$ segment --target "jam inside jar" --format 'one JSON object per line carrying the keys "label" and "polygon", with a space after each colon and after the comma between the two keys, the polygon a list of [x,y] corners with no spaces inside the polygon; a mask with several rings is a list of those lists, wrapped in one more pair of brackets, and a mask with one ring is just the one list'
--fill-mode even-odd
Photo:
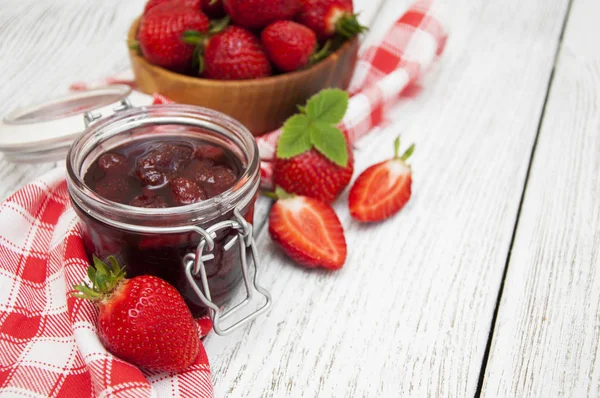
{"label": "jam inside jar", "polygon": [[[246,267],[249,259],[256,265],[256,251],[252,246],[251,227],[259,180],[258,150],[251,133],[238,122],[220,113],[198,107],[185,105],[162,105],[124,110],[93,124],[74,142],[67,159],[67,181],[73,207],[81,220],[84,246],[90,259],[94,255],[103,258],[113,255],[125,268],[128,277],[147,274],[165,279],[179,290],[194,316],[212,315],[217,333],[215,314],[229,299],[247,273]],[[267,293],[255,281],[253,286],[267,298],[264,310],[270,301]],[[245,283],[249,298],[252,284],[246,279]]]}

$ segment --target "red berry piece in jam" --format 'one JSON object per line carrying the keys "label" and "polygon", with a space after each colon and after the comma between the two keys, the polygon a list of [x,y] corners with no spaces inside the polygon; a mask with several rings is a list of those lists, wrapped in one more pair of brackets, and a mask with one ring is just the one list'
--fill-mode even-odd
{"label": "red berry piece in jam", "polygon": [[127,163],[127,159],[123,155],[107,152],[100,156],[98,160],[98,166],[104,173],[108,175],[119,174],[126,174],[128,166]]}
{"label": "red berry piece in jam", "polygon": [[161,186],[168,182],[167,176],[163,173],[152,167],[147,168],[142,166],[143,167],[138,166],[136,172],[137,177],[141,180],[143,184],[153,187],[157,186]]}
{"label": "red berry piece in jam", "polygon": [[131,193],[132,185],[127,176],[121,175],[108,175],[98,181],[95,188],[97,194],[106,199],[116,202],[122,203],[126,202]]}
{"label": "red berry piece in jam", "polygon": [[226,167],[222,166],[217,166],[210,169],[210,174],[209,178],[205,181],[204,186],[210,190],[211,196],[217,195],[225,191],[233,186],[237,179],[236,174],[230,169]]}
{"label": "red berry piece in jam", "polygon": [[167,148],[163,148],[163,151],[167,151],[171,153],[171,165],[170,165],[173,170],[178,170],[184,167],[189,161],[192,157],[193,149],[188,146],[178,145],[167,145]]}
{"label": "red berry piece in jam", "polygon": [[206,159],[216,161],[220,161],[224,156],[224,150],[219,147],[211,145],[201,145],[196,148],[195,157],[199,159]]}
{"label": "red berry piece in jam", "polygon": [[207,198],[206,192],[199,185],[192,181],[184,177],[180,177],[175,179],[170,182],[170,186],[174,202],[178,205],[186,205],[198,202],[203,200]]}
{"label": "red berry piece in jam", "polygon": [[147,208],[165,208],[169,206],[162,196],[153,196],[144,194],[136,197],[129,203],[131,206]]}
{"label": "red berry piece in jam", "polygon": [[152,150],[138,158],[136,164],[136,174],[143,183],[150,186],[159,186],[168,182],[170,176],[185,166],[192,156],[192,149],[188,146],[168,144],[160,144]]}
{"label": "red berry piece in jam", "polygon": [[183,176],[199,184],[206,182],[212,175],[211,170],[215,163],[211,160],[205,159],[201,160],[193,159],[183,172]]}

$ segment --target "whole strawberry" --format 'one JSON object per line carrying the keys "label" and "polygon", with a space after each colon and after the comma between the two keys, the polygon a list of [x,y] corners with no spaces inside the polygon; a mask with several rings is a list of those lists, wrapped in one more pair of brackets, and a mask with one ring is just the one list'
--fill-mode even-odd
{"label": "whole strawberry", "polygon": [[271,24],[264,29],[261,34],[261,41],[270,60],[281,72],[290,72],[305,67],[309,62],[316,49],[316,35],[307,27],[291,21],[278,21]]}
{"label": "whole strawberry", "polygon": [[309,268],[320,267],[331,270],[340,269],[346,261],[347,249],[343,228],[335,212],[331,206],[318,200],[307,197],[289,195],[278,187],[276,191],[277,201],[271,209],[269,220],[269,233],[274,242],[278,244],[289,257],[299,264]]}
{"label": "whole strawberry", "polygon": [[347,0],[303,0],[300,10],[296,16],[296,20],[300,23],[308,27],[315,32],[319,40],[324,41],[338,34],[346,38],[351,38],[367,29],[359,24],[353,10],[352,2]]}
{"label": "whole strawberry", "polygon": [[251,29],[259,29],[264,27],[273,22],[280,20],[292,19],[301,7],[301,0],[223,0],[225,10],[236,24]]}
{"label": "whole strawberry", "polygon": [[178,372],[184,370],[193,363],[198,355],[201,344],[196,324],[187,306],[175,288],[160,278],[147,275],[126,279],[124,271],[113,256],[108,258],[110,266],[94,256],[94,267],[88,268],[88,275],[93,285],[85,283],[73,287],[78,291],[74,296],[91,300],[99,307],[98,330],[101,341],[110,352],[122,359],[136,365],[150,370],[170,372]]}
{"label": "whole strawberry", "polygon": [[200,9],[202,0],[149,0],[146,4],[144,9],[144,13],[147,13],[151,9],[159,5],[168,3],[182,5],[192,8],[196,9]]}
{"label": "whole strawberry", "polygon": [[348,105],[348,94],[344,91],[337,89],[326,89],[309,99],[301,114],[293,116],[285,122],[283,135],[279,139],[273,177],[274,184],[293,194],[301,195],[317,199],[327,203],[332,202],[349,183],[352,176],[354,163],[351,149],[344,134],[335,126],[342,120]]}
{"label": "whole strawberry", "polygon": [[236,26],[231,26],[209,38],[204,49],[203,68],[202,76],[210,79],[233,80],[254,79],[272,75],[272,68],[258,38],[251,32],[243,28]]}
{"label": "whole strawberry", "polygon": [[413,144],[401,156],[399,153],[400,141],[398,137],[394,143],[394,158],[376,164],[366,169],[356,180],[349,193],[349,208],[351,216],[360,221],[367,222],[380,221],[390,217],[402,209],[411,197],[412,173],[410,166],[406,164],[406,160],[411,156],[414,150]]}
{"label": "whole strawberry", "polygon": [[184,32],[189,30],[201,32],[207,32],[210,26],[210,22],[207,16],[198,9],[194,9],[177,3],[165,3],[153,7],[142,17],[137,37],[142,54],[152,64],[176,71],[184,71],[191,68],[195,47],[182,41]]}

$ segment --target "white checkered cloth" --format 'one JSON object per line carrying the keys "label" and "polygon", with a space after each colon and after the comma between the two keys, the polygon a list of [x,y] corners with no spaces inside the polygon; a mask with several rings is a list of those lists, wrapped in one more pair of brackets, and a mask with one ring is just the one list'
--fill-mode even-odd
{"label": "white checkered cloth", "polygon": [[[204,398],[213,397],[208,359],[203,348],[195,363],[184,372],[174,374],[146,372],[110,354],[102,345],[96,333],[97,308],[91,301],[70,297],[71,287],[85,279],[89,261],[84,250],[78,219],[71,206],[63,169],[53,171],[21,189],[0,205],[0,223],[3,227],[0,233],[0,397],[63,397],[67,398],[100,397],[185,397]],[[198,321],[198,333],[203,336],[211,327],[210,319],[206,318]]]}

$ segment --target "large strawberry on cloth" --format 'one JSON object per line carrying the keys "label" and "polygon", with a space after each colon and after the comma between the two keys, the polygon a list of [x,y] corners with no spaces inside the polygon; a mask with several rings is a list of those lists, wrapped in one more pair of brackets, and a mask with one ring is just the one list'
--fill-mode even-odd
{"label": "large strawberry on cloth", "polygon": [[[193,364],[181,373],[148,372],[141,369],[112,355],[103,347],[97,333],[98,308],[91,302],[71,296],[72,287],[85,279],[89,261],[83,247],[79,222],[71,206],[63,170],[54,170],[18,191],[0,205],[0,289],[0,396],[47,397],[86,397],[101,396],[124,397],[213,397],[208,359],[202,345]],[[197,320],[197,333],[204,336],[210,328],[210,320]]]}

